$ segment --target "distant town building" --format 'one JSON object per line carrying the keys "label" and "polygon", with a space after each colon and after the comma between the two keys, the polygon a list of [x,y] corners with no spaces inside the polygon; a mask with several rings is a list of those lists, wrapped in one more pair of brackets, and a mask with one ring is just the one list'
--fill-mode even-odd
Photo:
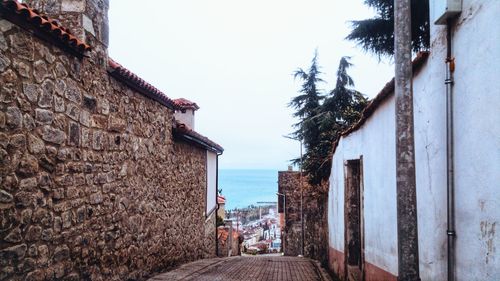
{"label": "distant town building", "polygon": [[223,219],[225,219],[225,205],[226,201],[225,197],[221,195],[217,195],[217,206],[218,204],[217,212],[217,216]]}

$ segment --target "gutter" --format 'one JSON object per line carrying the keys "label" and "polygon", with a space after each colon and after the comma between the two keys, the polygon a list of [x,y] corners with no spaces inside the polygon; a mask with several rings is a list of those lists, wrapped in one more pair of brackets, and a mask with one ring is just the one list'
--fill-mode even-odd
{"label": "gutter", "polygon": [[177,137],[178,137],[187,141],[198,145],[199,146],[217,154],[217,156],[218,156],[222,155],[222,151],[216,148],[201,140],[191,136],[185,134],[177,133],[176,132]]}

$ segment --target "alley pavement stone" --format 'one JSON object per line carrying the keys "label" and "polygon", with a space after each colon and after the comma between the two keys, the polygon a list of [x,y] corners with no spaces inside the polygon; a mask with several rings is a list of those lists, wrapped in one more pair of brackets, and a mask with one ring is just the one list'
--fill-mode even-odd
{"label": "alley pavement stone", "polygon": [[319,263],[311,259],[296,257],[268,256],[246,257],[248,256],[237,256],[239,257],[218,258],[201,260],[186,264],[172,271],[154,276],[147,281],[151,281],[234,281],[255,280],[270,281],[333,281],[322,267],[320,267]]}

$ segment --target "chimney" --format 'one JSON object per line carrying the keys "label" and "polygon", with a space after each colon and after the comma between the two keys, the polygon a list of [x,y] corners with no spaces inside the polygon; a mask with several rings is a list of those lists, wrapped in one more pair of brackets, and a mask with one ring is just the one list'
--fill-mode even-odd
{"label": "chimney", "polygon": [[95,49],[103,49],[106,53],[109,40],[109,33],[108,18],[109,0],[24,0],[29,6],[50,17],[59,21],[65,27],[69,29],[77,37],[93,47]]}
{"label": "chimney", "polygon": [[174,100],[174,104],[176,105],[176,109],[174,115],[174,117],[176,121],[185,125],[191,129],[194,130],[195,124],[195,113],[199,108],[197,104],[188,100],[183,98],[179,98]]}

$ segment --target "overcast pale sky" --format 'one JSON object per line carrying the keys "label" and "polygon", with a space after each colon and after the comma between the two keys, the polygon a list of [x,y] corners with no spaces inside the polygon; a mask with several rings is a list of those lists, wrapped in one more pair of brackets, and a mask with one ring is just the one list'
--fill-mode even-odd
{"label": "overcast pale sky", "polygon": [[294,81],[291,73],[299,67],[308,68],[316,47],[319,53],[319,63],[322,67],[323,79],[327,82],[320,87],[327,91],[334,87],[336,69],[341,56],[352,56],[353,67],[350,71],[358,90],[370,97],[374,96],[393,75],[393,66],[363,51],[352,43],[344,40],[349,31],[349,20],[367,18],[374,13],[362,4],[363,0],[199,0],[112,0],[109,13],[110,23],[110,56],[173,98],[184,97],[197,103],[201,109],[196,112],[196,130],[223,146],[226,150],[220,159],[220,168],[286,169],[289,159],[299,156],[299,143],[282,137],[292,131],[291,125],[296,122],[290,115],[294,112],[286,106],[291,98],[297,95],[301,81]]}

